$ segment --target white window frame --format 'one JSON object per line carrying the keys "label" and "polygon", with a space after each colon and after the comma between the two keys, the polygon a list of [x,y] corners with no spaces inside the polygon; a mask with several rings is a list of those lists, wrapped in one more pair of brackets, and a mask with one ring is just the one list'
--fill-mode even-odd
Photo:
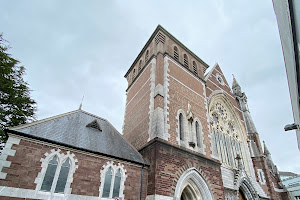
{"label": "white window frame", "polygon": [[[54,150],[56,149],[52,149],[50,153],[45,153],[45,158],[41,158],[41,163],[42,170],[38,174],[37,178],[36,178],[34,183],[36,183],[36,192],[47,195],[56,196],[63,196],[69,194],[71,194],[71,184],[73,181],[73,175],[78,167],[76,164],[78,161],[73,153],[71,155],[70,151],[67,151],[67,154],[61,153],[60,149]],[[41,187],[45,176],[48,165],[54,156],[57,156],[57,160],[58,164],[57,167],[50,191],[41,191]],[[58,178],[62,164],[69,158],[70,162],[70,168],[65,187],[64,192],[65,193],[54,193],[58,179]]]}
{"label": "white window frame", "polygon": [[[199,119],[197,118],[195,118],[193,122],[193,128],[192,132],[193,132],[195,136],[194,140],[196,141],[196,145],[197,151],[204,154],[205,153],[204,148],[205,150],[205,145],[203,139],[204,141],[203,136],[203,132],[202,125]],[[199,141],[197,141],[197,135],[196,126],[196,122],[198,123],[199,127],[198,129],[199,133],[198,138],[199,136]],[[200,142],[199,146],[198,143],[198,142]]]}
{"label": "white window frame", "polygon": [[257,169],[257,171],[260,183],[263,185],[267,184],[266,183],[266,182],[263,170],[261,169]]}
{"label": "white window frame", "polygon": [[[113,161],[108,161],[106,165],[103,166],[103,170],[100,171],[100,176],[101,182],[99,190],[99,196],[101,200],[115,200],[112,198],[113,192],[114,182],[115,176],[118,170],[120,169],[121,175],[120,188],[119,193],[119,197],[122,199],[124,199],[124,192],[125,186],[124,184],[126,180],[127,176],[126,171],[127,173],[127,171],[122,164],[119,163],[115,165]],[[110,167],[112,171],[112,176],[110,189],[110,193],[108,198],[106,197],[102,197],[103,193],[104,184],[106,173],[107,172]]]}
{"label": "white window frame", "polygon": [[[179,109],[177,113],[176,120],[177,118],[177,124],[176,131],[178,135],[176,139],[177,140],[179,145],[183,146],[188,147],[188,141],[189,131],[188,131],[189,129],[187,120],[185,112],[181,109]],[[183,117],[182,121],[183,129],[183,140],[180,139],[180,127],[179,123],[180,125],[179,116],[181,113]]]}

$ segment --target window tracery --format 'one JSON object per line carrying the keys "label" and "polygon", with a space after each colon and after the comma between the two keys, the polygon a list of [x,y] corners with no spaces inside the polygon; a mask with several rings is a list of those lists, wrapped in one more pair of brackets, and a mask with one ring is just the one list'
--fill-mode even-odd
{"label": "window tracery", "polygon": [[76,163],[78,160],[74,158],[76,156],[68,151],[66,154],[62,153],[60,149],[56,150],[52,149],[50,153],[45,153],[46,157],[41,159],[42,163],[42,169],[38,176],[35,180],[36,185],[37,183],[36,189],[37,191],[46,192],[52,195],[53,193],[66,194],[70,194],[71,190],[70,186],[73,179],[73,175],[78,166]]}
{"label": "window tracery", "polygon": [[202,127],[201,123],[199,119],[194,117],[193,113],[192,113],[190,104],[188,104],[188,110],[186,115],[182,109],[178,110],[177,115],[177,130],[176,128],[178,135],[177,140],[179,145],[183,146],[202,153],[205,154],[205,146],[203,142],[203,136]]}
{"label": "window tracery", "polygon": [[[244,159],[243,153],[241,137],[240,136],[241,132],[238,127],[238,125],[233,115],[229,110],[223,103],[222,101],[216,101],[211,105],[209,110],[210,114],[212,130],[213,138],[215,147],[214,148],[220,159],[223,165],[231,167],[237,168],[238,166],[237,160],[235,158],[239,155]],[[242,158],[243,165],[245,163]]]}
{"label": "window tracery", "polygon": [[124,169],[124,166],[119,163],[115,165],[112,160],[111,162],[107,162],[107,165],[103,166],[104,170],[101,170],[101,177],[100,194],[100,198],[103,199],[114,199],[119,197],[123,199],[124,197],[123,190],[124,192],[124,184],[127,177],[126,173],[126,169]]}

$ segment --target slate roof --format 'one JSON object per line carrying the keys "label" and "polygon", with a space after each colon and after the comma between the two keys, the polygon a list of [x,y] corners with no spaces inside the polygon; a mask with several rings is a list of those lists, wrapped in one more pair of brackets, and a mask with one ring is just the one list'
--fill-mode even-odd
{"label": "slate roof", "polygon": [[[45,139],[46,141],[53,142],[88,151],[102,154],[141,164],[146,164],[139,152],[126,141],[122,136],[112,125],[112,124],[105,119],[99,117],[82,110],[77,110],[56,116],[11,128],[6,131],[30,137]],[[92,127],[86,126],[96,120],[101,129],[97,129]]]}

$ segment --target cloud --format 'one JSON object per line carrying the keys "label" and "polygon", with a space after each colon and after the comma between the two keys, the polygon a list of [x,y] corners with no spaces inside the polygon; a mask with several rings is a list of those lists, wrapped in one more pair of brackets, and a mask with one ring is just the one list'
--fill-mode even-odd
{"label": "cloud", "polygon": [[11,42],[11,52],[27,69],[26,79],[33,90],[32,94],[38,103],[38,117],[42,118],[77,109],[84,94],[83,109],[108,119],[121,133],[124,115],[127,83],[124,75],[158,24],[162,25],[172,34],[196,54],[211,66],[218,61],[230,84],[233,72],[245,92],[246,92],[250,109],[261,139],[265,140],[276,164],[280,170],[289,170],[300,173],[300,162],[294,132],[283,133],[284,124],[293,122],[290,102],[280,41],[272,1],[224,1],[220,0],[206,1],[92,1],[85,2],[77,1],[51,1],[45,2],[35,1],[17,2],[8,0],[1,2],[0,15],[0,26],[6,39]]}

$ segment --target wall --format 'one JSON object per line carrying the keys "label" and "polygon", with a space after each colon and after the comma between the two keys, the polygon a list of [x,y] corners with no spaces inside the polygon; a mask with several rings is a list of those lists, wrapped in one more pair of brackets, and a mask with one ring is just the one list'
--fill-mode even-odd
{"label": "wall", "polygon": [[183,172],[190,168],[196,168],[208,185],[213,194],[214,198],[218,200],[224,199],[224,191],[222,183],[220,165],[218,161],[205,158],[201,154],[193,152],[181,147],[174,147],[167,143],[163,140],[157,139],[151,140],[149,145],[140,151],[140,152],[146,159],[150,161],[150,166],[147,193],[148,197],[154,195],[159,195],[167,199],[173,199],[175,190],[178,180]]}
{"label": "wall", "polygon": [[[7,156],[6,161],[12,162],[9,167],[3,167],[1,173],[7,173],[5,179],[0,179],[0,183],[1,189],[2,189],[4,185],[6,190],[10,189],[15,192],[14,188],[21,188],[22,193],[17,193],[19,192],[8,194],[12,197],[22,197],[22,195],[28,199],[28,195],[39,193],[36,191],[36,185],[35,180],[42,168],[41,165],[42,164],[41,159],[45,158],[45,153],[51,153],[52,149],[56,150],[61,149],[60,153],[69,154],[74,154],[74,158],[79,161],[75,163],[78,167],[73,175],[73,179],[71,186],[73,198],[83,199],[99,199],[99,190],[101,182],[100,178],[101,176],[100,172],[109,161],[113,161],[115,165],[124,165],[127,177],[125,181],[125,187],[124,191],[125,199],[130,199],[134,200],[139,199],[141,182],[141,166],[132,163],[103,156],[92,154],[77,150],[38,141],[26,138],[22,138],[18,144],[13,144],[11,149],[16,151],[15,152],[14,156]],[[143,199],[145,198],[147,185],[147,167],[142,171],[144,172],[143,189]],[[34,199],[45,199],[49,197],[46,195],[38,195],[30,197]],[[8,196],[3,197],[5,191],[1,190],[0,199],[8,199]]]}

